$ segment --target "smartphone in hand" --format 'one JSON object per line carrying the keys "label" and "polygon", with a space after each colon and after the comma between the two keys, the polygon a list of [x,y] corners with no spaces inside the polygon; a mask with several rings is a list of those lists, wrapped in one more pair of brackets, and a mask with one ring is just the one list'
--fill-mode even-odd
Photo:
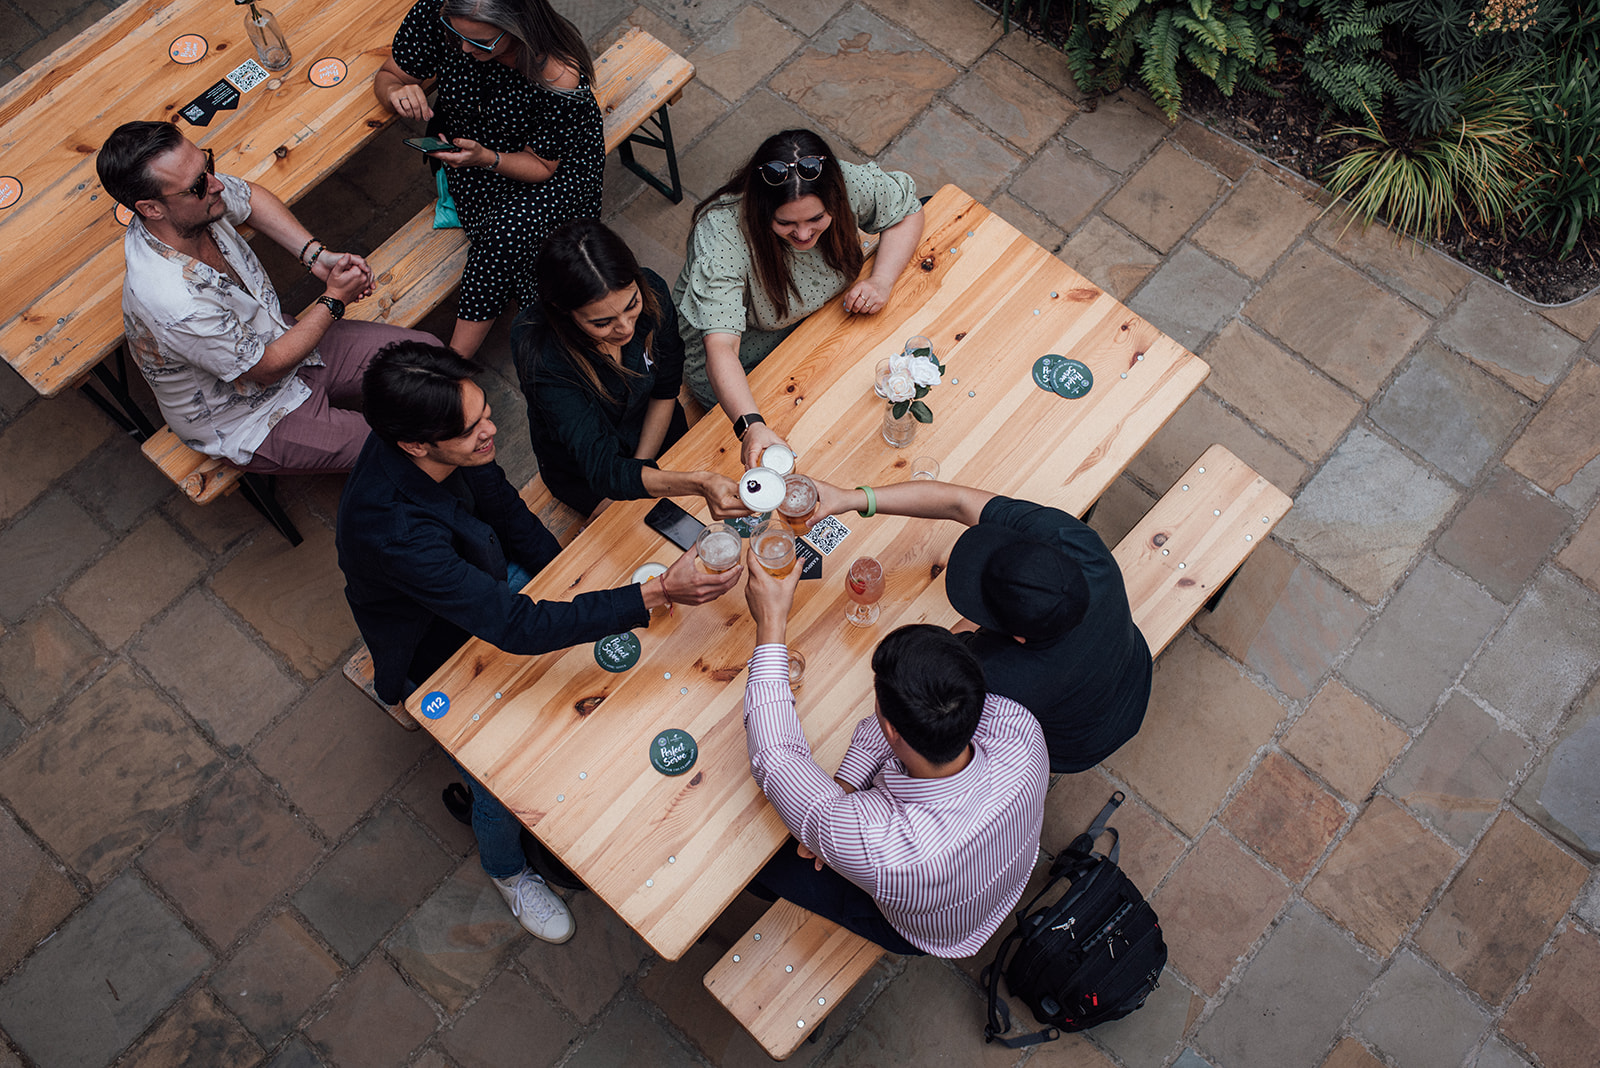
{"label": "smartphone in hand", "polygon": [[460,151],[450,141],[433,137],[405,138],[405,144],[425,153],[446,152]]}

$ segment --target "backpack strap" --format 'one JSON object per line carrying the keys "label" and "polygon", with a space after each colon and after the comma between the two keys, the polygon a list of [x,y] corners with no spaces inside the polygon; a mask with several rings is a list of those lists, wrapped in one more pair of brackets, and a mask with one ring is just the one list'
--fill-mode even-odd
{"label": "backpack strap", "polygon": [[1009,1048],[1018,1049],[1057,1039],[1061,1033],[1058,1028],[1048,1027],[1036,1032],[1011,1038],[1001,1037],[1012,1027],[1009,1008],[999,994],[999,982],[1005,959],[1012,946],[1024,936],[1023,915],[1019,919],[1017,928],[1007,935],[998,949],[994,961],[980,973],[980,982],[986,989],[988,1001],[986,1022],[984,1030],[985,1043],[997,1042]]}

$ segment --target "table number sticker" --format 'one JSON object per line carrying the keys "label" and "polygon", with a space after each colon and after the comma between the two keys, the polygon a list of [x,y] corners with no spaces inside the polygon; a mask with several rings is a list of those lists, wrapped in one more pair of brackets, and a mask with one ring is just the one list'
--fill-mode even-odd
{"label": "table number sticker", "polygon": [[1048,354],[1037,359],[1033,365],[1032,374],[1034,384],[1040,389],[1047,392],[1054,392],[1054,386],[1053,381],[1056,370],[1063,361],[1063,357],[1053,354]]}
{"label": "table number sticker", "polygon": [[1075,359],[1062,358],[1051,375],[1053,392],[1066,399],[1080,399],[1089,392],[1093,384],[1093,373],[1087,365]]}
{"label": "table number sticker", "polygon": [[312,84],[320,88],[330,88],[338,85],[347,77],[348,69],[344,61],[334,57],[325,57],[314,62],[309,71],[309,79]]}
{"label": "table number sticker", "polygon": [[237,67],[226,76],[226,80],[236,87],[240,93],[248,92],[252,88],[271,77],[268,71],[253,59],[249,59]]}
{"label": "table number sticker", "polygon": [[824,556],[831,554],[851,531],[836,516],[827,516],[817,523],[804,537]]}
{"label": "table number sticker", "polygon": [[23,190],[22,182],[16,176],[2,175],[0,179],[0,209],[7,208],[17,203],[21,198]]}
{"label": "table number sticker", "polygon": [[441,719],[450,709],[450,700],[446,694],[441,691],[433,691],[424,696],[419,709],[425,717],[432,720]]}
{"label": "table number sticker", "polygon": [[124,205],[118,204],[115,208],[113,214],[114,220],[120,225],[125,227],[131,223],[133,216],[133,212]]}
{"label": "table number sticker", "polygon": [[598,665],[608,672],[621,673],[633,667],[640,658],[642,649],[639,639],[630,631],[601,638],[594,644],[593,655]]}
{"label": "table number sticker", "polygon": [[663,775],[672,776],[682,775],[693,767],[698,757],[697,743],[691,735],[681,729],[669,728],[656,736],[650,744],[649,755],[652,766]]}
{"label": "table number sticker", "polygon": [[176,63],[183,65],[195,63],[206,55],[209,49],[208,43],[204,37],[198,34],[185,34],[173,40],[169,46],[169,57]]}

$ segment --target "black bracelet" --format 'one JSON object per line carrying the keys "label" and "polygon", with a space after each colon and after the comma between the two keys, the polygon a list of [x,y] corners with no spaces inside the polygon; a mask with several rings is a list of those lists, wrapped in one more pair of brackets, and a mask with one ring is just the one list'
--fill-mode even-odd
{"label": "black bracelet", "polygon": [[308,272],[312,270],[319,257],[327,249],[324,244],[319,243],[319,246],[306,265]]}
{"label": "black bracelet", "polygon": [[296,258],[303,264],[305,263],[305,254],[310,245],[317,240],[314,236],[308,238],[307,242],[303,246]]}

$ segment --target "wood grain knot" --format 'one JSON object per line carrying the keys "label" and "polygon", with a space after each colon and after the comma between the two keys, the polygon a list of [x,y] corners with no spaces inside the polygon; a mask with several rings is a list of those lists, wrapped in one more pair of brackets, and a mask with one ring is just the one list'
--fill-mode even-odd
{"label": "wood grain knot", "polygon": [[1166,543],[1169,539],[1169,535],[1165,532],[1157,532],[1151,539],[1152,546],[1160,547]]}
{"label": "wood grain knot", "polygon": [[289,153],[287,147],[283,145],[281,145],[272,150],[275,157],[281,160],[286,159]]}
{"label": "wood grain knot", "polygon": [[924,271],[931,272],[936,267],[936,258],[931,255],[921,260],[919,266]]}
{"label": "wood grain knot", "polygon": [[586,716],[592,713],[606,699],[606,695],[602,694],[582,698],[574,703],[574,709],[581,716]]}
{"label": "wood grain knot", "polygon": [[697,772],[689,782],[688,786],[693,787],[698,786],[703,780],[704,776],[703,772]]}

